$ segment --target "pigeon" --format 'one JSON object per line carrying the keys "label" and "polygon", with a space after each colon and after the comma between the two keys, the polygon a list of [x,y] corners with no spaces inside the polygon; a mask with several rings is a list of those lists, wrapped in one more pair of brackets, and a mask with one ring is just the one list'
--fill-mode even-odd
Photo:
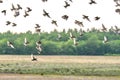
{"label": "pigeon", "polygon": [[34,24],[37,26],[35,27],[36,29],[42,27],[38,24]]}
{"label": "pigeon", "polygon": [[69,16],[65,15],[62,16],[63,19],[68,20]]}
{"label": "pigeon", "polygon": [[37,46],[41,46],[42,42],[41,41],[37,41],[36,44]]}
{"label": "pigeon", "polygon": [[115,9],[115,12],[119,14],[120,14],[120,9],[118,8],[119,9]]}
{"label": "pigeon", "polygon": [[33,56],[35,55],[31,54],[31,61],[37,61],[37,58]]}
{"label": "pigeon", "polygon": [[66,8],[70,6],[70,5],[67,1],[63,1],[65,2],[65,6],[64,7]]}
{"label": "pigeon", "polygon": [[88,16],[84,15],[83,14],[83,19],[85,19],[89,21],[90,22],[91,22]]}
{"label": "pigeon", "polygon": [[46,17],[51,18],[49,14],[50,13],[47,13],[43,8],[43,16],[48,16]]}
{"label": "pigeon", "polygon": [[104,42],[104,44],[108,42],[108,40],[106,36],[104,36],[103,44]]}
{"label": "pigeon", "polygon": [[10,21],[6,21],[6,25],[10,25],[12,23]]}
{"label": "pigeon", "polygon": [[31,12],[33,10],[29,7],[27,7],[27,11],[25,12]]}
{"label": "pigeon", "polygon": [[9,41],[7,41],[7,45],[12,48],[16,48],[13,46],[13,43]]}
{"label": "pigeon", "polygon": [[3,3],[3,0],[0,0],[0,3]]}
{"label": "pigeon", "polygon": [[28,46],[29,42],[27,40],[25,36],[24,41],[24,46]]}
{"label": "pigeon", "polygon": [[73,42],[75,46],[79,44],[76,42],[76,38],[73,38]]}
{"label": "pigeon", "polygon": [[42,0],[42,2],[47,2],[49,0]]}
{"label": "pigeon", "polygon": [[16,5],[18,6],[17,10],[21,10],[20,9],[22,10],[22,7],[18,4]]}
{"label": "pigeon", "polygon": [[97,16],[93,19],[95,19],[95,21],[97,21],[101,18]]}
{"label": "pigeon", "polygon": [[54,20],[53,19],[51,23],[56,25],[57,26],[58,26],[57,23],[58,22]]}
{"label": "pigeon", "polygon": [[16,23],[12,23],[13,28],[14,27],[18,25]]}
{"label": "pigeon", "polygon": [[25,14],[23,15],[26,19],[27,15],[28,17],[29,15],[25,9]]}
{"label": "pigeon", "polygon": [[56,34],[59,36],[57,38],[58,40],[62,38],[61,34]]}
{"label": "pigeon", "polygon": [[83,22],[81,22],[77,20],[75,20],[75,24],[79,25],[80,27],[84,27]]}
{"label": "pigeon", "polygon": [[70,39],[76,38],[75,37],[70,31]]}
{"label": "pigeon", "polygon": [[19,10],[15,10],[14,17],[16,17],[20,15],[20,14]]}
{"label": "pigeon", "polygon": [[6,15],[6,10],[2,10],[1,13],[5,13],[3,14]]}
{"label": "pigeon", "polygon": [[12,3],[12,7],[11,11],[16,10],[16,9]]}
{"label": "pigeon", "polygon": [[104,25],[103,23],[102,25],[102,31],[107,31],[107,29]]}
{"label": "pigeon", "polygon": [[90,0],[89,4],[97,4],[94,0]]}

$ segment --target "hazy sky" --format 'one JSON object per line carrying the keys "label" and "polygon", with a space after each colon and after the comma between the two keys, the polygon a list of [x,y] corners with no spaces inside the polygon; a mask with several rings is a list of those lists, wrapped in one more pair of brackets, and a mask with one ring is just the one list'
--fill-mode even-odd
{"label": "hazy sky", "polygon": [[[83,29],[95,27],[97,28],[101,28],[102,23],[103,24],[107,27],[116,26],[114,25],[120,26],[120,15],[114,11],[118,7],[115,7],[115,2],[112,1],[114,0],[96,0],[97,4],[93,4],[91,5],[89,4],[90,0],[73,0],[73,3],[68,0],[67,0],[70,4],[71,6],[65,9],[63,6],[65,5],[64,0],[49,0],[46,2],[42,2],[42,0],[4,0],[3,3],[0,3],[0,9],[1,11],[5,9],[7,12],[6,16],[3,15],[3,13],[0,13],[0,28],[1,26],[0,32],[4,32],[5,31],[10,30],[14,32],[24,32],[30,30],[34,31],[35,24],[39,24],[41,26],[41,30],[44,31],[51,31],[55,29],[61,30],[65,28],[66,29],[70,28],[72,29],[76,28],[80,29],[80,27],[78,25],[74,24],[74,21],[77,20],[82,21],[85,26]],[[20,15],[17,17],[16,18],[13,16],[14,14],[10,9],[12,8],[11,4],[13,3],[17,8],[17,4],[19,4],[21,5],[23,9],[21,10],[20,11]],[[29,12],[29,16],[25,18],[23,16],[26,9],[26,7],[30,7],[32,10],[32,12]],[[7,21],[15,22],[18,25],[15,27],[10,26],[12,25],[6,26],[5,23],[6,25],[6,20]],[[50,14],[51,18],[52,19],[43,16],[43,9],[44,9]],[[91,22],[88,21],[83,19],[82,16],[82,15],[86,15],[90,17]],[[58,27],[54,26],[56,25],[51,24],[51,20],[56,20],[58,24]],[[69,17],[67,21],[61,18],[61,16],[65,15],[65,14],[69,16]],[[102,18],[98,21],[96,21],[95,22],[94,17],[98,16]]]}

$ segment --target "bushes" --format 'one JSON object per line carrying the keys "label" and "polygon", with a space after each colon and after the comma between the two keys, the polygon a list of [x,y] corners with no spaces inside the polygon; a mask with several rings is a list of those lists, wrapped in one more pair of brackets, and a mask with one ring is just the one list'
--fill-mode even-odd
{"label": "bushes", "polygon": [[[67,32],[65,31],[61,32],[57,32],[56,30],[50,33],[45,32],[41,32],[41,34],[40,35],[35,33],[33,34],[29,31],[25,33],[15,34],[13,34],[9,31],[5,33],[0,33],[1,34],[0,37],[0,54],[26,54],[24,55],[28,54],[35,53],[37,54],[36,45],[36,41],[41,40],[42,44],[42,49],[43,49],[41,53],[43,55],[97,55],[114,54],[120,54],[120,40],[119,35],[111,32],[99,32],[97,31],[83,32],[83,36],[80,36],[79,33],[81,32],[74,30],[70,30]],[[78,43],[78,45],[76,46],[73,45],[73,41],[69,39],[69,32],[72,32],[76,38]],[[15,49],[8,47],[6,43],[8,40],[12,41],[14,43]],[[30,43],[26,48],[23,44],[25,36],[27,38]],[[104,44],[102,43],[103,39],[103,35],[104,37],[105,35],[109,38],[108,43]],[[58,33],[61,34],[62,37],[59,39],[57,39],[57,35]]]}

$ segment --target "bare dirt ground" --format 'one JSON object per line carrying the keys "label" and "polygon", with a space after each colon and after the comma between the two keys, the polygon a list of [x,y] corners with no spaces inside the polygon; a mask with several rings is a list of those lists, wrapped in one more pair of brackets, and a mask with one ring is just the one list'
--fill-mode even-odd
{"label": "bare dirt ground", "polygon": [[0,80],[120,80],[120,77],[103,77],[89,76],[56,76],[56,75],[54,76],[50,75],[52,76],[47,75],[49,76],[45,76],[33,75],[29,75],[25,74],[27,75],[19,74],[0,74]]}

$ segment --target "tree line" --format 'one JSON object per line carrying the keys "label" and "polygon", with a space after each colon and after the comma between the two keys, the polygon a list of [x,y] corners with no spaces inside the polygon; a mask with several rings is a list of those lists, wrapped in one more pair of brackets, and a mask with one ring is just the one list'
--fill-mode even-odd
{"label": "tree line", "polygon": [[[39,54],[44,55],[98,55],[115,54],[120,54],[120,35],[112,31],[102,32],[95,29],[93,29],[89,31],[82,31],[82,35],[81,32],[81,30],[74,29],[69,29],[68,31],[64,30],[60,32],[59,32],[56,30],[49,32],[51,33],[45,32],[41,32],[40,34],[36,33],[32,33],[31,31],[27,31],[26,33],[13,33],[9,31],[2,33],[0,33],[0,54],[11,54],[24,55],[28,55],[32,53],[37,54],[38,54],[37,50],[36,49],[36,41],[39,41],[39,39],[42,43],[41,48],[42,46],[42,52]],[[70,39],[70,31],[76,38],[76,40],[78,44],[76,45],[73,44],[73,40]],[[13,49],[8,46],[7,45],[7,41],[11,41],[15,47],[15,49]],[[29,42],[29,44],[28,46],[24,46],[24,40],[25,36]],[[103,41],[104,36],[107,36],[108,40],[108,42],[104,44]],[[58,34],[62,35],[61,36],[58,40]]]}

